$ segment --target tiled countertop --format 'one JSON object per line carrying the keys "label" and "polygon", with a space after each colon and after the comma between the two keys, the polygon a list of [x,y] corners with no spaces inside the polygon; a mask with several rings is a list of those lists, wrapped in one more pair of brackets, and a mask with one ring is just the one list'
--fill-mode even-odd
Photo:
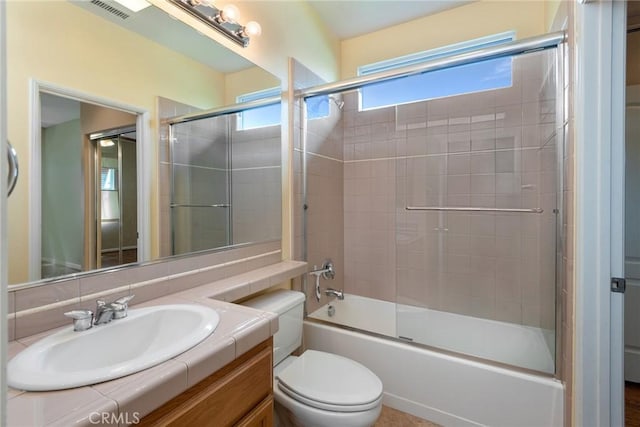
{"label": "tiled countertop", "polygon": [[[131,375],[99,384],[66,390],[46,392],[24,392],[9,388],[8,397],[8,426],[44,426],[99,425],[103,426],[133,424],[139,419],[232,361],[256,345],[272,336],[278,330],[278,320],[275,314],[219,300],[235,300],[275,285],[303,273],[307,263],[286,261],[209,284],[145,302],[131,308],[165,304],[188,303],[206,305],[216,310],[220,316],[220,321],[216,329],[208,338],[189,350],[161,364]],[[59,328],[9,343],[9,359],[31,344],[48,335],[63,328]]]}

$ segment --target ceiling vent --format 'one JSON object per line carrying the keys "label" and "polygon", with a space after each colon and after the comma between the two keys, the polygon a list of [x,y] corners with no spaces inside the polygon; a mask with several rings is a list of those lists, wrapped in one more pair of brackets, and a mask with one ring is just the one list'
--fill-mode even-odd
{"label": "ceiling vent", "polygon": [[91,4],[92,4],[106,11],[111,14],[116,16],[124,20],[130,17],[130,15],[104,2],[100,0],[91,0]]}

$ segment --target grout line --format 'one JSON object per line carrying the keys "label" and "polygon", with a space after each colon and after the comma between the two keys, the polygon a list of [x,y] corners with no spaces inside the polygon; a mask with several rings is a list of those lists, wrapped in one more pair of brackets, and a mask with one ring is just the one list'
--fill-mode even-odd
{"label": "grout line", "polygon": [[256,170],[273,169],[280,169],[280,168],[279,164],[278,166],[263,166],[257,167],[237,168],[233,168],[232,167],[231,172],[242,171]]}
{"label": "grout line", "polygon": [[217,171],[227,172],[229,169],[213,167],[202,166],[190,164],[174,163],[167,163],[165,164],[176,166],[186,167],[190,168],[201,169]]}
{"label": "grout line", "polygon": [[[341,160],[315,153],[307,152],[308,155],[338,162],[346,164],[368,162],[412,159],[434,157],[450,156],[476,154],[488,154],[500,152],[525,151],[539,150],[545,147],[555,135],[553,135],[546,140],[542,146],[529,146],[509,148],[501,148],[482,150],[477,150],[457,152],[435,153],[431,154],[409,155],[372,158],[352,160]],[[302,149],[296,148],[293,150],[302,153]]]}
{"label": "grout line", "polygon": [[81,303],[89,299],[96,299],[100,297],[107,296],[116,293],[120,292],[129,291],[131,286],[130,284],[122,286],[86,295],[82,295],[79,297]]}

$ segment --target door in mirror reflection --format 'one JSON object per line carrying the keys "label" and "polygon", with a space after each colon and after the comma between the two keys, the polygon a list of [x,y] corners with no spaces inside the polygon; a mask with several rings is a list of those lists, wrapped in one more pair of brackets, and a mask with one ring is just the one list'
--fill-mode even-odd
{"label": "door in mirror reflection", "polygon": [[81,98],[73,98],[49,92],[40,92],[40,113],[41,136],[38,150],[41,154],[40,174],[41,180],[41,216],[40,251],[29,262],[33,280],[44,279],[95,269],[130,263],[138,261],[137,174],[136,114],[85,101]]}
{"label": "door in mirror reflection", "polygon": [[96,186],[96,212],[99,212],[99,226],[97,230],[95,254],[97,268],[102,268],[137,262],[137,202],[135,129],[129,129],[123,133],[99,138],[94,141],[94,149],[96,153],[96,175],[94,179]]}

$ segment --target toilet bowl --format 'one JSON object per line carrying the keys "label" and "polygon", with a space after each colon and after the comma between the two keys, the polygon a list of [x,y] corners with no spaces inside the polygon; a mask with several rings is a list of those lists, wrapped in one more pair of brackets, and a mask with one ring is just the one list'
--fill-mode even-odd
{"label": "toilet bowl", "polygon": [[355,361],[335,354],[309,349],[297,357],[290,354],[301,345],[304,294],[295,291],[279,290],[245,302],[247,306],[277,313],[279,317],[279,331],[274,336],[274,376],[273,387],[275,402],[275,425],[311,427],[363,427],[372,426],[380,415],[382,400],[383,386],[378,377],[366,367]]}

